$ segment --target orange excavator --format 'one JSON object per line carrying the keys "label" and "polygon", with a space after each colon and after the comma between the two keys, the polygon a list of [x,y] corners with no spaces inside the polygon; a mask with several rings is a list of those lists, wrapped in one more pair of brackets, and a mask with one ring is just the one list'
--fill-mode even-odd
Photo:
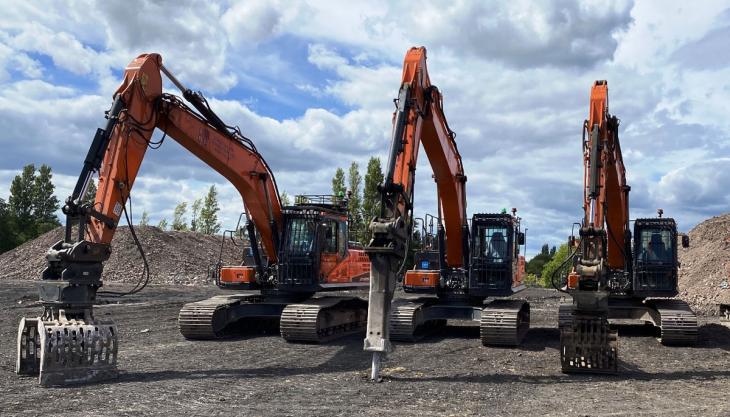
{"label": "orange excavator", "polygon": [[469,320],[479,323],[481,343],[486,346],[518,346],[529,329],[529,304],[522,300],[495,299],[485,303],[487,297],[508,297],[524,289],[525,259],[519,252],[525,238],[520,226],[521,219],[517,215],[514,207],[511,213],[476,213],[471,217],[468,253],[468,263],[462,268],[450,267],[443,224],[441,216],[426,216],[436,220],[436,236],[427,231],[419,231],[422,249],[414,253],[414,268],[405,272],[403,287],[404,293],[419,294],[420,298],[406,298],[393,300],[390,321],[390,338],[395,341],[413,342],[446,325],[447,320]]}
{"label": "orange excavator", "polygon": [[[410,48],[405,57],[401,84],[393,119],[392,141],[384,181],[379,188],[381,196],[380,213],[370,224],[371,240],[365,249],[371,261],[371,271],[367,329],[364,349],[373,353],[371,378],[377,381],[384,355],[391,350],[390,339],[414,340],[421,329],[437,327],[448,318],[463,318],[481,321],[483,338],[490,335],[498,345],[503,338],[513,340],[529,321],[529,306],[523,301],[508,301],[493,310],[483,304],[486,297],[511,294],[521,288],[521,277],[514,281],[511,268],[504,268],[508,259],[506,247],[525,237],[514,226],[512,216],[474,215],[471,239],[466,210],[466,177],[453,133],[449,127],[443,111],[442,95],[436,86],[431,84],[426,66],[426,48]],[[421,270],[408,271],[405,276],[404,289],[436,295],[431,298],[392,303],[397,277],[403,271],[413,231],[413,202],[416,164],[420,143],[424,148],[432,169],[438,192],[438,259]],[[491,238],[496,238],[499,230],[502,235],[502,263],[498,272],[489,258],[493,253],[487,250]]]}
{"label": "orange excavator", "polygon": [[[117,90],[104,129],[98,129],[86,157],[76,186],[62,209],[66,216],[65,238],[52,246],[47,253],[48,265],[40,278],[40,299],[45,309],[41,317],[21,319],[18,340],[17,373],[38,374],[41,385],[59,385],[103,380],[117,376],[118,330],[112,319],[95,317],[93,307],[96,302],[104,263],[110,257],[112,240],[121,217],[125,216],[148,272],[147,264],[126,210],[127,201],[147,148],[158,148],[166,136],[171,137],[233,184],[243,198],[254,265],[222,266],[215,281],[224,289],[259,289],[258,294],[235,294],[184,305],[179,316],[180,331],[185,338],[198,339],[216,338],[224,334],[228,325],[241,320],[280,318],[281,335],[289,341],[319,342],[364,328],[367,302],[357,297],[313,297],[317,292],[361,288],[368,285],[369,261],[364,252],[350,247],[348,240],[347,206],[345,199],[322,196],[299,196],[295,206],[282,207],[274,176],[263,157],[237,127],[228,126],[214,113],[201,93],[188,90],[164,67],[159,54],[144,54],[133,60],[126,68],[123,81]],[[95,172],[99,174],[97,197],[91,205],[81,201]],[[162,91],[162,73],[182,92],[191,109],[181,98]],[[155,128],[165,133],[160,141],[151,141]],[[265,252],[265,262],[259,247]]]}
{"label": "orange excavator", "polygon": [[[663,211],[659,209],[657,218],[643,218],[634,220],[633,240],[630,229],[629,206],[629,192],[618,133],[619,119],[609,113],[607,81],[597,81],[593,84],[590,100],[589,119],[584,122],[583,134],[584,186],[583,216],[579,231],[579,238],[570,237],[571,254],[556,272],[573,262],[573,268],[567,275],[563,288],[559,288],[553,275],[554,286],[572,296],[572,302],[560,305],[559,324],[561,332],[561,363],[563,372],[594,372],[617,373],[617,332],[609,323],[609,319],[633,319],[653,323],[661,332],[660,340],[664,345],[693,344],[697,339],[697,318],[685,301],[677,299],[655,299],[659,297],[675,297],[678,293],[677,225],[673,218],[662,218]],[[681,244],[686,248],[689,244],[689,236],[681,235]]]}

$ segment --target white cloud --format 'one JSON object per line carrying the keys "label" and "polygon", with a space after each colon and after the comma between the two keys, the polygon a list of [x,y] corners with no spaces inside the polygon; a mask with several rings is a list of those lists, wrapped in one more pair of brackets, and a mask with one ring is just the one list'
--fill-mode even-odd
{"label": "white cloud", "polygon": [[[280,188],[290,194],[328,192],[334,168],[358,161],[363,171],[369,155],[385,156],[389,145],[393,104],[400,84],[402,56],[410,46],[426,44],[431,81],[442,90],[446,115],[455,133],[468,175],[469,212],[490,212],[517,206],[534,243],[561,243],[580,214],[581,176],[580,127],[587,114],[590,86],[595,79],[609,80],[612,112],[621,117],[621,136],[632,194],[632,217],[650,215],[660,205],[686,225],[727,208],[727,184],[717,173],[726,171],[730,150],[730,120],[724,114],[730,82],[724,60],[710,55],[727,23],[723,2],[679,3],[568,1],[538,3],[522,1],[488,4],[474,2],[426,3],[349,3],[320,1],[309,3],[266,2],[216,3],[138,1],[134,4],[101,2],[23,2],[8,8],[0,23],[0,142],[9,152],[0,155],[0,194],[8,187],[10,174],[28,162],[51,162],[61,184],[74,179],[95,128],[100,125],[124,66],[140,52],[161,52],[168,67],[190,87],[204,91],[220,116],[252,138],[274,169]],[[148,153],[135,189],[136,214],[147,208],[154,222],[163,216],[170,218],[175,203],[200,197],[212,182],[220,186],[223,224],[235,223],[241,199],[220,177],[170,139],[161,150]],[[435,211],[435,189],[423,151],[417,175],[416,212]],[[58,78],[59,68],[90,80],[92,88],[73,87]],[[258,109],[268,102],[297,110],[275,118]],[[317,100],[318,105],[302,102],[301,95]],[[244,88],[246,97],[229,92]],[[41,64],[51,60],[56,68]]]}
{"label": "white cloud", "polygon": [[276,33],[281,17],[281,11],[271,2],[241,2],[236,3],[223,14],[221,21],[232,44],[238,47],[250,48],[251,45],[268,39]]}

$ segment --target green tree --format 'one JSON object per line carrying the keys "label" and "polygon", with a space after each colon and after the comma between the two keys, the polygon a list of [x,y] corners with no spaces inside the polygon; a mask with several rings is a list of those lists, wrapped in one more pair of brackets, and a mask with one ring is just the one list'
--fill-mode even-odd
{"label": "green tree", "polygon": [[203,205],[201,209],[200,216],[199,231],[202,233],[211,235],[219,232],[220,228],[220,224],[218,221],[217,214],[220,209],[219,208],[217,198],[217,191],[214,184],[212,185],[209,190],[203,202]]}
{"label": "green tree", "polygon": [[163,230],[167,230],[168,226],[168,223],[166,219],[164,218],[158,223],[158,227]]}
{"label": "green tree", "polygon": [[94,180],[92,178],[83,199],[83,203],[88,204],[93,204],[95,201],[97,191],[97,187]]}
{"label": "green tree", "polygon": [[280,199],[282,206],[287,206],[291,205],[291,201],[289,196],[286,191],[283,191],[280,196]]}
{"label": "green tree", "polygon": [[346,192],[345,181],[345,174],[343,169],[338,167],[336,171],[335,175],[332,180],[332,192],[334,196],[340,197],[344,197]]}
{"label": "green tree", "polygon": [[10,189],[10,195],[6,209],[14,227],[15,233],[15,243],[19,244],[27,240],[32,239],[60,225],[55,213],[59,208],[59,202],[53,193],[55,188],[52,182],[51,168],[46,165],[42,165],[37,175],[34,164],[28,164],[23,168],[22,172],[13,179]]}
{"label": "green tree", "polygon": [[141,216],[141,218],[138,224],[141,226],[148,226],[149,222],[149,216],[146,210],[144,210]]}
{"label": "green tree", "polygon": [[362,178],[359,172],[359,165],[353,161],[348,171],[348,183],[349,193],[348,210],[352,223],[351,223],[355,232],[354,234],[355,240],[362,242],[364,235],[362,205]]}
{"label": "green tree", "polygon": [[550,253],[551,258],[555,256],[556,251],[556,247],[557,246],[553,245],[550,250],[550,251],[549,255]]}
{"label": "green tree", "polygon": [[526,265],[526,271],[528,274],[532,274],[537,277],[541,277],[543,267],[554,257],[550,253],[549,245],[546,243],[542,245],[541,252],[537,255],[532,258]]}
{"label": "green tree", "polygon": [[172,230],[179,231],[188,231],[187,221],[184,217],[187,209],[187,202],[181,202],[176,206],[174,210],[172,226]]}
{"label": "green tree", "polygon": [[[33,228],[33,211],[35,176],[35,167],[32,163],[24,167],[21,173],[14,178],[11,184],[8,202],[9,210],[14,219],[18,229],[26,233]],[[21,241],[26,240],[21,237]]]}
{"label": "green tree", "polygon": [[55,213],[59,210],[59,202],[57,198],[54,194],[55,187],[52,181],[52,175],[50,166],[43,164],[34,180],[33,199],[33,216],[35,224],[35,234],[40,235],[61,225]]}
{"label": "green tree", "polygon": [[368,163],[366,175],[365,174],[363,197],[363,219],[366,224],[369,222],[379,214],[380,195],[378,191],[378,187],[384,180],[380,159],[376,157],[371,157]]}
{"label": "green tree", "polygon": [[0,253],[2,253],[13,248],[19,244],[18,239],[17,232],[15,229],[14,219],[7,203],[0,197]]}
{"label": "green tree", "polygon": [[557,286],[561,285],[562,277],[569,272],[572,266],[571,262],[566,262],[559,271],[556,271],[570,255],[570,249],[567,243],[563,243],[557,250],[554,257],[548,262],[544,266],[541,273],[541,284],[546,287],[552,287],[552,277],[554,272],[556,272],[555,277],[555,285]]}
{"label": "green tree", "polygon": [[196,199],[193,203],[191,208],[192,216],[190,228],[191,231],[198,231],[199,227],[198,222],[199,224],[199,217],[202,204],[202,199]]}

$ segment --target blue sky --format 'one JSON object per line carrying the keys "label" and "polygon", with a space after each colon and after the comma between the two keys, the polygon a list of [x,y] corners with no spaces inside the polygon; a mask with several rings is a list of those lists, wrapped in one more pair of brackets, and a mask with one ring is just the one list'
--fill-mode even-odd
{"label": "blue sky", "polygon": [[[209,97],[215,110],[230,124],[239,125],[245,135],[253,139],[273,169],[281,189],[290,193],[328,193],[334,170],[356,160],[363,169],[369,156],[385,156],[390,139],[392,100],[398,92],[403,55],[410,46],[427,46],[431,80],[443,92],[445,111],[463,157],[467,176],[468,210],[473,213],[517,207],[529,232],[528,256],[543,242],[562,243],[581,214],[582,181],[580,128],[587,115],[590,86],[595,79],[608,79],[611,112],[621,118],[621,140],[631,187],[632,217],[653,216],[659,206],[685,230],[708,217],[726,212],[730,203],[730,120],[726,115],[730,93],[730,55],[725,52],[730,34],[730,2],[641,1],[470,2],[366,3],[259,1],[236,2],[148,1],[100,2],[88,1],[0,1],[0,145],[0,198],[7,198],[10,181],[27,162],[52,165],[59,199],[64,200],[75,181],[85,153],[127,63],[142,52],[158,52],[181,81]],[[160,150],[148,152],[133,192],[135,212],[148,211],[153,223],[171,216],[175,204],[200,197],[212,183],[221,190],[222,224],[232,227],[242,208],[240,196],[217,174],[169,139]],[[435,212],[435,191],[424,152],[420,155],[416,191],[416,213]]]}

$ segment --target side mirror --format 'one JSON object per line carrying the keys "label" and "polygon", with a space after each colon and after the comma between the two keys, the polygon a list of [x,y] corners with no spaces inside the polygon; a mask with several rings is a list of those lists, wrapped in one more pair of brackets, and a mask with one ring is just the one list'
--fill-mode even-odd
{"label": "side mirror", "polygon": [[518,245],[524,245],[525,243],[525,235],[523,232],[519,232],[517,237]]}
{"label": "side mirror", "polygon": [[683,248],[688,248],[689,246],[690,241],[689,240],[689,236],[687,235],[682,235],[681,238],[681,244]]}

